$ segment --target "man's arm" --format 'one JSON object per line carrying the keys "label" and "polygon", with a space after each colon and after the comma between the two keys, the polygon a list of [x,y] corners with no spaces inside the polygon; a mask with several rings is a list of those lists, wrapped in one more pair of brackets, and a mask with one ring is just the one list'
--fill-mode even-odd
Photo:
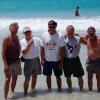
{"label": "man's arm", "polygon": [[44,49],[45,48],[41,46],[40,51],[41,63],[43,66],[45,56]]}
{"label": "man's arm", "polygon": [[77,33],[74,34],[79,37],[80,37],[80,42],[85,45],[87,44],[87,36],[85,35],[83,36]]}
{"label": "man's arm", "polygon": [[85,45],[87,44],[87,38],[85,37],[80,37],[80,42]]}
{"label": "man's arm", "polygon": [[65,47],[60,47],[60,49],[61,61],[59,67],[62,68],[63,67],[64,59],[64,51]]}
{"label": "man's arm", "polygon": [[2,50],[1,54],[2,52],[2,57],[4,65],[4,70],[5,72],[9,70],[9,69],[6,59],[6,53],[9,41],[9,39],[8,38],[4,38],[2,45]]}
{"label": "man's arm", "polygon": [[22,52],[26,55],[28,53],[33,42],[33,39],[31,39],[28,43],[28,44],[25,49],[22,50]]}

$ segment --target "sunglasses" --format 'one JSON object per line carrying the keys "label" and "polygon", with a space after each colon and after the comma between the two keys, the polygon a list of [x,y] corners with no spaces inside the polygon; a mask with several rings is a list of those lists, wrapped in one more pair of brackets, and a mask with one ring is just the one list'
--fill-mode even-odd
{"label": "sunglasses", "polygon": [[90,36],[94,36],[95,35],[91,33],[87,34]]}
{"label": "sunglasses", "polygon": [[50,28],[56,28],[56,26],[47,26]]}

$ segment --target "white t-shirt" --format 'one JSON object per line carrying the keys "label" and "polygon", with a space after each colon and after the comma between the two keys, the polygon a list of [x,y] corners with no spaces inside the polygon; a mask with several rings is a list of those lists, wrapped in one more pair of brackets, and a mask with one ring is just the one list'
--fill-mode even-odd
{"label": "white t-shirt", "polygon": [[44,48],[45,56],[45,60],[50,61],[59,61],[61,58],[60,51],[60,47],[61,47],[65,46],[64,39],[57,31],[54,35],[51,35],[47,32],[46,32],[42,35],[41,39],[42,37],[42,45],[40,45]]}
{"label": "white t-shirt", "polygon": [[74,38],[68,39],[68,36],[65,40],[65,58],[74,58],[78,56],[79,56],[80,48],[80,37],[75,36]]}
{"label": "white t-shirt", "polygon": [[[30,48],[28,53],[26,55],[22,53],[23,57],[26,59],[32,59],[38,57],[40,53],[40,46],[41,42],[40,38],[36,37],[33,37],[33,43]],[[21,47],[21,51],[22,51],[26,48],[28,44],[25,38],[20,41]]]}

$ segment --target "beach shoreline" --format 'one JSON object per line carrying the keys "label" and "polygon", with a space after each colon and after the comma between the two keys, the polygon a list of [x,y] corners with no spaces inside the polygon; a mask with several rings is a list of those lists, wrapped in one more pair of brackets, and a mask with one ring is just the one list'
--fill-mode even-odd
{"label": "beach shoreline", "polygon": [[[87,80],[87,74],[85,64],[87,56],[87,53],[86,46],[82,45],[81,48],[80,55],[80,59],[82,63],[85,73],[84,77],[83,75],[84,83],[84,87],[83,91],[80,91],[78,85],[78,80],[76,78],[72,78],[73,83],[73,87],[72,92],[69,92],[68,89],[64,75],[64,73],[61,78],[62,78],[62,91],[60,92],[57,91],[57,87],[56,82],[54,75],[52,77],[52,91],[50,92],[49,93],[46,85],[45,76],[43,75],[39,75],[38,78],[36,88],[34,93],[31,93],[30,90],[30,86],[29,88],[29,92],[27,97],[24,97],[23,94],[23,89],[24,75],[19,76],[16,87],[15,91],[16,95],[16,100],[34,100],[32,99],[37,100],[64,100],[68,99],[73,100],[84,100],[85,97],[85,100],[99,100],[100,98],[100,96],[98,92],[97,93],[96,84],[96,80],[94,77],[93,82],[94,82],[93,86],[93,90],[92,92],[88,91]],[[0,72],[2,77],[0,77],[0,81],[1,81],[0,85],[0,90],[2,91],[0,95],[0,100],[3,100],[3,94],[4,96],[3,91],[4,81],[3,66],[2,66],[3,64],[1,63],[1,67]],[[10,96],[10,94],[9,92],[8,100],[12,100]],[[2,63],[1,57],[0,55],[0,60]],[[22,67],[23,69],[23,65],[22,63]],[[0,50],[1,52],[1,48]]]}

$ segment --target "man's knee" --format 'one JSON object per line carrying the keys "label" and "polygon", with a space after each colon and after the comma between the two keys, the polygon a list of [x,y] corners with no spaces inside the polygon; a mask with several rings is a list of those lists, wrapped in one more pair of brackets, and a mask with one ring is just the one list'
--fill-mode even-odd
{"label": "man's knee", "polygon": [[5,78],[5,84],[8,85],[9,85],[10,81],[10,78]]}
{"label": "man's knee", "polygon": [[93,77],[93,73],[92,72],[88,72],[88,80],[91,80]]}
{"label": "man's knee", "polygon": [[47,81],[51,81],[51,75],[48,75],[47,77]]}
{"label": "man's knee", "polygon": [[29,75],[28,77],[27,75],[25,78],[25,83],[29,83],[30,79]]}
{"label": "man's knee", "polygon": [[71,77],[70,76],[65,79],[70,80],[71,80]]}
{"label": "man's knee", "polygon": [[61,77],[60,76],[56,76],[56,79],[61,79]]}
{"label": "man's knee", "polygon": [[96,79],[100,81],[100,73],[97,73],[96,75]]}
{"label": "man's knee", "polygon": [[12,76],[12,81],[16,81],[17,80],[17,76]]}
{"label": "man's knee", "polygon": [[32,79],[37,79],[37,75],[32,75]]}
{"label": "man's knee", "polygon": [[79,81],[83,81],[83,78],[81,77],[78,78]]}

